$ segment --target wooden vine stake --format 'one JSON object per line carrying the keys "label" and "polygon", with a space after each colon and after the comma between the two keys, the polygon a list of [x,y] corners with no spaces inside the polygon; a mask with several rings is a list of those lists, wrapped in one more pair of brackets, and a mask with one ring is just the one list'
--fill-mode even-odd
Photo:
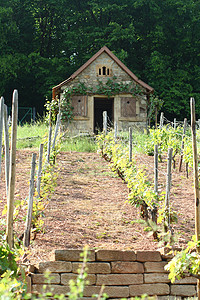
{"label": "wooden vine stake", "polygon": [[13,221],[14,201],[15,184],[16,166],[16,151],[17,131],[18,110],[18,91],[14,90],[13,94],[12,105],[12,121],[11,138],[11,142],[10,161],[9,182],[8,192],[7,205],[8,205],[7,212],[7,218],[6,235],[7,241],[10,248],[13,248],[14,244],[13,229]]}
{"label": "wooden vine stake", "polygon": [[167,226],[168,228],[165,228],[166,233],[168,229],[170,229],[170,205],[169,201],[170,197],[171,181],[172,173],[171,175],[172,165],[172,155],[173,149],[171,148],[168,149],[167,166],[167,172],[166,187],[165,204],[165,210],[168,216],[166,220],[165,219],[165,224],[167,221]]}
{"label": "wooden vine stake", "polygon": [[56,158],[55,147],[56,141],[59,131],[61,118],[60,105],[59,106],[59,113],[57,115],[57,119],[55,129],[54,136],[52,144],[53,160],[54,165],[55,163]]}
{"label": "wooden vine stake", "polygon": [[162,129],[164,124],[164,114],[165,113],[161,112],[160,121],[160,129]]}
{"label": "wooden vine stake", "polygon": [[129,127],[129,162],[132,162],[132,127]]}
{"label": "wooden vine stake", "polygon": [[177,125],[176,118],[174,118],[174,130],[176,130]]}
{"label": "wooden vine stake", "polygon": [[30,180],[29,193],[28,208],[26,222],[25,226],[24,239],[24,246],[27,247],[30,245],[30,236],[31,228],[32,216],[33,204],[34,186],[35,167],[36,163],[36,153],[33,153],[32,156],[31,177]]}
{"label": "wooden vine stake", "polygon": [[182,141],[181,148],[181,152],[179,164],[179,172],[181,172],[182,163],[183,159],[183,155],[184,147],[185,137],[187,122],[187,118],[185,118],[184,121],[183,130]]}
{"label": "wooden vine stake", "polygon": [[[190,98],[191,114],[191,126],[192,136],[193,156],[193,160],[194,180],[194,184],[195,204],[195,232],[197,241],[199,241],[200,239],[200,212],[199,193],[199,188],[198,169],[197,149],[196,134],[196,126],[195,107],[195,102],[194,98]],[[200,281],[198,278],[197,283],[197,294],[199,300],[200,298]],[[200,249],[198,246],[197,248],[197,252],[200,253]]]}
{"label": "wooden vine stake", "polygon": [[58,135],[60,124],[60,113],[58,113],[57,116],[56,126],[55,129],[54,136],[52,144],[52,149],[54,152],[55,147],[56,139]]}
{"label": "wooden vine stake", "polygon": [[9,175],[10,161],[9,144],[9,135],[8,122],[7,111],[7,107],[4,103],[4,134],[5,152],[5,173],[6,187],[7,197],[8,199],[8,195],[9,179]]}
{"label": "wooden vine stake", "polygon": [[50,159],[51,145],[52,130],[51,121],[51,110],[50,108],[49,117],[49,131],[48,140],[47,155],[47,162],[49,165]]}
{"label": "wooden vine stake", "polygon": [[104,111],[103,114],[103,131],[106,136],[107,134],[107,111]]}
{"label": "wooden vine stake", "polygon": [[158,145],[154,145],[154,191],[157,195],[158,193]]}
{"label": "wooden vine stake", "polygon": [[42,144],[40,144],[39,153],[39,158],[38,167],[37,182],[37,194],[39,198],[40,196],[40,189],[41,183],[42,167],[43,153],[43,149],[44,145]]}
{"label": "wooden vine stake", "polygon": [[3,130],[3,126],[4,110],[4,99],[5,98],[1,97],[0,102],[0,180],[1,178],[1,165],[2,149],[2,142]]}

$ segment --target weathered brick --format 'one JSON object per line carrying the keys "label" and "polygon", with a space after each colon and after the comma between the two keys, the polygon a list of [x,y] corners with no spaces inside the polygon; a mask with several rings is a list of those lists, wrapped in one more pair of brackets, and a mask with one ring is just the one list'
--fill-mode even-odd
{"label": "weathered brick", "polygon": [[[78,275],[77,274],[69,273],[63,273],[65,274],[61,274],[61,284],[64,285],[69,285],[69,280],[74,280],[76,281]],[[89,281],[89,285],[94,285],[96,282],[96,275],[92,274],[88,274],[86,280],[87,281]]]}
{"label": "weathered brick", "polygon": [[143,282],[143,275],[141,274],[110,274],[106,275],[97,275],[97,280],[96,285],[123,285],[138,284],[142,284]]}
{"label": "weathered brick", "polygon": [[129,286],[130,292],[130,296],[140,296],[143,294],[148,294],[149,296],[158,295],[168,295],[169,293],[169,285],[164,283],[159,283],[157,284],[149,284],[133,285]]}
{"label": "weathered brick", "polygon": [[96,253],[96,260],[99,261],[132,261],[136,261],[136,255],[134,251],[129,251],[111,250],[97,250]]}
{"label": "weathered brick", "polygon": [[171,288],[171,295],[177,296],[188,297],[196,296],[196,289],[195,285],[172,285]]}
{"label": "weathered brick", "polygon": [[126,273],[124,274],[131,273],[144,273],[144,267],[142,263],[134,262],[111,262],[112,273]]}
{"label": "weathered brick", "polygon": [[48,279],[43,275],[45,274],[32,274],[31,276],[33,285],[34,284],[43,284],[47,283],[47,279],[49,282],[49,278],[52,285],[53,284],[60,284],[60,275],[56,273],[52,273],[50,274]]}
{"label": "weathered brick", "polygon": [[164,273],[151,273],[147,274],[144,274],[144,283],[169,283],[170,281],[168,277],[168,274]]}
{"label": "weathered brick", "polygon": [[162,260],[161,255],[159,251],[137,251],[136,254],[136,258],[137,256],[136,260],[142,262],[150,262],[148,261],[155,262],[160,261]]}
{"label": "weathered brick", "polygon": [[[111,273],[111,267],[109,263],[102,263],[90,262],[86,264],[87,272],[93,274],[107,274]],[[72,263],[72,271],[73,273],[77,273],[81,266],[80,263]]]}
{"label": "weathered brick", "polygon": [[47,262],[43,262],[39,263],[38,273],[44,273],[44,271],[48,270],[53,273],[57,273],[70,272],[72,271],[72,266],[71,262],[57,261],[51,261]]}
{"label": "weathered brick", "polygon": [[52,294],[60,294],[58,295],[62,294],[66,295],[70,290],[69,286],[53,285],[54,284],[50,285],[46,285],[46,289],[44,290],[43,285],[37,284],[33,285],[32,286],[32,293],[43,293],[44,291],[46,292],[52,292]]}
{"label": "weathered brick", "polygon": [[167,273],[167,272],[164,268],[164,267],[167,263],[168,262],[164,262],[160,261],[162,262],[148,262],[144,263],[145,271],[147,273],[157,273],[155,272],[162,273]]}
{"label": "weathered brick", "polygon": [[[84,251],[81,250],[73,249],[69,250],[55,250],[55,254],[54,252],[55,257],[55,261],[77,261],[77,262],[82,260],[82,258],[80,258],[80,254]],[[95,251],[93,250],[91,250],[88,252],[87,259],[90,261],[95,261]]]}
{"label": "weathered brick", "polygon": [[[107,294],[108,296],[114,298],[112,297],[122,298],[129,297],[129,288],[127,286],[123,287],[114,286],[110,287],[105,286],[103,292]],[[100,290],[101,290],[101,286],[97,287],[98,286],[86,286],[83,293],[86,297],[92,296],[94,294],[99,294]]]}
{"label": "weathered brick", "polygon": [[172,284],[197,284],[197,279],[193,277],[188,277],[178,280],[176,279],[174,283]]}

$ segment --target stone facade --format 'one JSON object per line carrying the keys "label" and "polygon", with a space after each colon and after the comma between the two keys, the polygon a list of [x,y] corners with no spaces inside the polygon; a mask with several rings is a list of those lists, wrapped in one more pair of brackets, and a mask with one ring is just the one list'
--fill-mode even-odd
{"label": "stone facade", "polygon": [[73,120],[69,125],[70,131],[74,133],[94,133],[98,127],[102,131],[102,121],[103,119],[102,112],[107,111],[110,122],[110,126],[117,122],[119,130],[126,130],[130,127],[134,127],[145,128],[147,123],[147,94],[153,91],[153,89],[147,92],[146,84],[141,81],[130,71],[105,47],[99,51],[99,54],[94,57],[78,70],[67,80],[54,88],[62,99],[64,90],[76,86],[80,83],[84,83],[87,88],[92,88],[94,92],[100,80],[104,85],[109,79],[114,81],[116,83],[125,84],[129,84],[133,87],[139,88],[142,92],[142,94],[137,94],[133,96],[132,94],[127,92],[122,94],[121,93],[111,96],[110,98],[102,94],[95,94],[89,93],[85,96],[81,95],[72,96],[72,105],[74,108],[74,116]]}
{"label": "stone facade", "polygon": [[[188,297],[196,296],[196,279],[190,277],[177,281],[172,285],[164,268],[167,262],[167,258],[158,251],[135,251],[105,250],[91,250],[88,257],[89,261],[86,265],[88,275],[87,280],[90,282],[85,286],[83,299],[93,299],[91,295],[100,293],[101,285],[105,285],[104,292],[108,294],[109,299],[115,299],[128,298],[147,294],[150,296],[156,296],[156,299],[185,299]],[[41,262],[30,275],[31,284],[31,292],[38,293],[42,292],[43,286],[45,279],[44,272],[48,269],[51,273],[52,279],[51,284],[47,284],[46,291],[50,291],[53,287],[53,293],[66,295],[69,291],[69,280],[76,280],[78,274],[78,270],[81,265],[80,258],[81,250],[56,250],[54,254],[54,261],[45,262]]]}

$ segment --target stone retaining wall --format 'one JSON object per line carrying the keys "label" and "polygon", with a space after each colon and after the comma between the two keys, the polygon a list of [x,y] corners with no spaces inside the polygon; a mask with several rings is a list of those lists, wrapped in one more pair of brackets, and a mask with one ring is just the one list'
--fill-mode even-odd
{"label": "stone retaining wall", "polygon": [[[109,296],[109,298],[115,299],[128,298],[141,295],[146,293],[150,296],[156,295],[158,299],[181,299],[185,297],[189,297],[196,296],[196,279],[189,277],[171,284],[168,278],[168,273],[163,269],[167,261],[167,257],[158,251],[135,251],[101,250],[92,250],[88,256],[89,260],[87,264],[89,285],[86,286],[84,292],[84,299],[92,297],[93,294],[98,294],[102,285],[106,285],[104,290]],[[66,294],[70,291],[68,284],[70,279],[76,280],[80,263],[80,256],[81,250],[56,250],[54,254],[54,261],[41,262],[38,267],[34,269],[34,273],[31,273],[31,292],[41,292],[45,282],[44,272],[48,269],[51,273],[52,278],[51,285],[47,285],[47,290],[53,287],[55,294]]]}

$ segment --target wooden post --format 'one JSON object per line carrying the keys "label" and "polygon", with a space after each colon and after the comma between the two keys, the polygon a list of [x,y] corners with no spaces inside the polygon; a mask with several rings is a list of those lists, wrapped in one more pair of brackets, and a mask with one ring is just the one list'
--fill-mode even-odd
{"label": "wooden post", "polygon": [[4,110],[4,99],[5,98],[1,97],[0,102],[0,182],[1,180],[1,168],[2,152],[2,142],[3,130],[3,126]]}
{"label": "wooden post", "polygon": [[184,143],[185,136],[187,123],[187,118],[185,118],[184,121],[183,130],[182,141],[181,148],[181,152],[179,164],[179,172],[181,172],[182,163],[183,157]]}
{"label": "wooden post", "polygon": [[164,124],[164,114],[165,113],[161,112],[160,119],[160,129],[162,129]]}
{"label": "wooden post", "polygon": [[33,204],[34,186],[35,167],[36,163],[36,153],[33,153],[32,156],[31,176],[30,180],[29,193],[28,208],[26,222],[24,236],[24,246],[27,247],[30,245],[30,236],[31,228],[32,216]]}
{"label": "wooden post", "polygon": [[9,154],[10,156],[9,149],[9,137],[8,122],[7,111],[7,107],[4,103],[4,134],[5,152],[5,173],[6,187],[7,197],[8,199],[8,195],[9,179],[9,173],[10,163],[10,159]]}
{"label": "wooden post", "polygon": [[107,134],[107,111],[104,111],[103,114],[103,131],[106,136]]}
{"label": "wooden post", "polygon": [[129,162],[132,162],[132,127],[129,127]]}
{"label": "wooden post", "polygon": [[117,139],[118,129],[118,125],[116,120],[114,123],[114,137],[115,143],[117,143]]}
{"label": "wooden post", "polygon": [[51,111],[50,109],[49,116],[49,131],[48,140],[47,155],[47,162],[49,165],[50,159],[51,145],[52,130],[51,121]]}
{"label": "wooden post", "polygon": [[39,153],[39,158],[38,167],[37,182],[37,192],[39,198],[40,196],[40,190],[41,180],[42,168],[43,152],[43,144],[40,144]]}
{"label": "wooden post", "polygon": [[17,130],[18,110],[18,91],[14,90],[13,94],[12,105],[12,121],[11,138],[11,142],[10,163],[9,180],[8,197],[7,220],[6,235],[8,244],[10,248],[13,248],[14,244],[13,229],[13,221],[14,201],[15,184],[16,166],[16,150]]}
{"label": "wooden post", "polygon": [[176,130],[176,126],[177,126],[176,122],[176,118],[174,118],[174,130]]}
{"label": "wooden post", "polygon": [[155,145],[154,148],[154,191],[157,195],[158,193],[158,145]]}
{"label": "wooden post", "polygon": [[60,125],[60,113],[57,114],[57,119],[56,124],[54,136],[52,146],[52,150],[56,149],[55,148],[56,139],[57,137]]}
{"label": "wooden post", "polygon": [[[169,214],[170,213],[169,208],[170,210],[169,200],[170,196],[171,180],[172,159],[172,155],[173,149],[171,148],[168,149],[167,166],[167,174],[166,187],[165,204],[165,212],[166,210]],[[170,217],[169,215],[167,220],[168,224],[168,228],[170,228]]]}
{"label": "wooden post", "polygon": [[[194,180],[194,184],[195,204],[195,232],[197,241],[199,241],[200,239],[200,212],[199,193],[199,182],[198,175],[199,177],[198,170],[198,166],[197,151],[196,132],[196,126],[195,107],[195,102],[194,98],[190,98],[191,114],[191,126],[192,136],[193,156],[193,160]],[[200,298],[200,281],[198,278],[197,283],[197,294],[199,300]],[[197,252],[200,253],[200,249],[198,246],[197,248]]]}

